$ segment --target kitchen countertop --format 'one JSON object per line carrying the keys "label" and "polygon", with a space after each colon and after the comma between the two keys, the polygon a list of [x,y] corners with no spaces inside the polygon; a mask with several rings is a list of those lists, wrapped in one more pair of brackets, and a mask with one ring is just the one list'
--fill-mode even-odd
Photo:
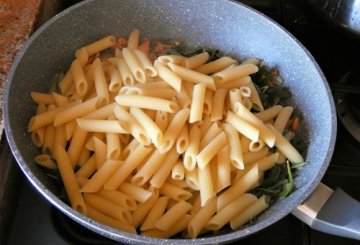
{"label": "kitchen countertop", "polygon": [[[55,14],[61,9],[62,4],[62,0],[0,0],[0,106],[2,109],[2,99],[3,89],[5,82],[13,61],[17,53],[22,47],[33,31],[40,26],[47,20]],[[1,120],[0,125],[0,139],[4,128],[2,118],[2,111],[0,108],[0,116]]]}
{"label": "kitchen countertop", "polygon": [[57,13],[62,9],[63,1],[59,0],[0,0],[0,229],[0,244],[2,244],[3,239],[8,231],[7,227],[12,216],[13,207],[11,205],[16,197],[18,192],[16,190],[20,176],[19,170],[15,162],[11,156],[11,151],[8,146],[5,139],[2,135],[4,126],[2,118],[2,98],[4,86],[13,61],[17,53],[22,47],[33,31],[43,24],[47,20]]}

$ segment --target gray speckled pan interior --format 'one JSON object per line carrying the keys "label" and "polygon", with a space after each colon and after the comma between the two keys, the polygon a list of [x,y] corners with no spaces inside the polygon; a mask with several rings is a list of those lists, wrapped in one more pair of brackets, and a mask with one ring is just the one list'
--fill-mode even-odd
{"label": "gray speckled pan interior", "polygon": [[[55,206],[76,221],[99,234],[118,241],[129,243],[159,244],[163,243],[192,244],[218,243],[232,240],[252,234],[272,224],[291,212],[312,192],[321,179],[327,167],[332,154],[336,135],[336,120],[333,102],[326,80],[315,61],[302,45],[280,27],[264,16],[240,4],[224,0],[211,1],[183,0],[170,1],[166,0],[90,0],[81,3],[57,15],[34,34],[17,57],[6,85],[4,101],[4,115],[7,137],[17,162],[33,185]],[[169,240],[148,238],[119,231],[100,224],[89,219],[73,210],[56,197],[58,191],[55,186],[33,162],[33,157],[39,152],[33,144],[26,129],[29,118],[35,113],[35,107],[30,98],[30,91],[47,91],[51,80],[59,69],[67,68],[74,57],[74,50],[106,35],[127,36],[133,28],[140,28],[143,37],[184,40],[189,45],[195,47],[199,45],[219,49],[237,58],[256,57],[263,59],[271,66],[279,67],[287,86],[292,90],[294,97],[294,104],[300,108],[304,115],[308,130],[307,137],[310,143],[306,160],[309,164],[302,170],[296,180],[298,188],[291,196],[277,203],[261,215],[257,223],[244,229],[222,235],[192,240]]]}

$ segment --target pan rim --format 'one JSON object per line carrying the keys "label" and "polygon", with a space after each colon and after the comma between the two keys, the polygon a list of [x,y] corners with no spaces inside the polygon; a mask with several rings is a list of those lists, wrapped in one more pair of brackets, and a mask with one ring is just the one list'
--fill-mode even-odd
{"label": "pan rim", "polygon": [[114,240],[131,243],[137,242],[141,242],[149,244],[170,243],[177,244],[199,244],[220,243],[242,238],[257,232],[267,227],[281,219],[290,213],[308,197],[314,190],[320,182],[330,162],[331,157],[333,153],[335,144],[337,127],[337,121],[334,102],[332,96],[329,86],[323,73],[314,58],[306,48],[290,33],[276,22],[260,12],[242,3],[237,2],[234,0],[226,0],[224,1],[239,5],[248,10],[256,13],[281,31],[294,41],[309,58],[315,67],[320,76],[327,94],[332,115],[331,122],[331,134],[328,152],[322,165],[312,183],[303,192],[303,194],[296,199],[281,212],[252,226],[225,234],[209,237],[193,239],[165,239],[145,237],[140,235],[136,235],[114,229],[90,219],[74,210],[58,198],[42,184],[38,178],[31,172],[19,151],[16,143],[12,135],[12,130],[10,127],[8,105],[8,99],[10,88],[10,84],[16,71],[17,66],[33,41],[46,29],[51,25],[60,19],[69,14],[74,10],[97,0],[86,0],[63,11],[55,16],[34,32],[17,55],[10,70],[9,74],[5,82],[4,92],[3,115],[6,136],[14,156],[18,164],[27,178],[38,191],[53,205],[62,212],[80,224],[97,233]]}

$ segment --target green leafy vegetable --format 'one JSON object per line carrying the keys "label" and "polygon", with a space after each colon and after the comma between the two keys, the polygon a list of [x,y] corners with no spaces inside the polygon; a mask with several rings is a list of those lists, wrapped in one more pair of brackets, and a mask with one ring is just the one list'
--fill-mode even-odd
{"label": "green leafy vegetable", "polygon": [[256,73],[251,75],[252,80],[256,86],[260,97],[263,104],[264,108],[268,108],[276,104],[285,105],[287,104],[287,100],[291,97],[291,93],[287,87],[283,86],[282,78],[281,78],[277,69],[271,69],[266,65],[262,62],[257,67],[259,67],[259,71]]}
{"label": "green leafy vegetable", "polygon": [[193,51],[188,51],[188,50],[184,45],[178,44],[180,45],[175,45],[174,47],[168,48],[165,49],[166,54],[173,55],[181,55],[186,57],[190,57],[204,52],[208,52],[209,54],[209,62],[216,60],[222,57],[223,55],[219,50],[215,50],[207,49],[202,47],[197,49]]}
{"label": "green leafy vegetable", "polygon": [[262,181],[261,185],[249,192],[259,197],[263,195],[268,195],[272,201],[284,198],[295,190],[295,185],[293,177],[293,174],[291,170],[290,162],[286,160],[286,163],[282,164],[277,164],[271,169],[265,172],[263,181]]}

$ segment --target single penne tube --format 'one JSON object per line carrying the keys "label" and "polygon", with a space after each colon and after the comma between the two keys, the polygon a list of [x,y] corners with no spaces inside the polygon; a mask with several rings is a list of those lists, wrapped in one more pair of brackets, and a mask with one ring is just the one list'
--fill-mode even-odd
{"label": "single penne tube", "polygon": [[172,175],[172,179],[176,180],[180,180],[184,179],[185,175],[185,169],[183,163],[179,162],[177,162],[174,167],[173,166],[171,177]]}
{"label": "single penne tube", "polygon": [[216,73],[213,74],[212,77],[214,79],[215,83],[223,83],[242,77],[255,73],[258,71],[258,67],[256,65],[250,64],[242,64],[244,65],[239,65],[232,67],[234,68],[225,69]]}
{"label": "single penne tube", "polygon": [[145,109],[158,110],[173,113],[178,109],[178,105],[174,101],[157,98],[153,97],[137,95],[119,95],[115,97],[115,99],[118,105],[129,107],[133,107]]}
{"label": "single penne tube", "polygon": [[76,121],[74,120],[72,121],[71,121],[65,124],[65,132],[66,140],[69,141],[72,137],[74,132],[77,125]]}
{"label": "single penne tube", "polygon": [[254,165],[249,171],[236,182],[234,183],[227,189],[221,194],[218,196],[217,203],[217,209],[218,213],[221,210],[238,197],[242,195],[246,192],[258,182],[260,177],[258,165]]}
{"label": "single penne tube", "polygon": [[248,165],[266,156],[267,156],[269,151],[267,147],[264,147],[263,149],[257,152],[248,152],[243,154],[243,158],[245,166],[246,165]]}
{"label": "single penne tube", "polygon": [[155,123],[159,128],[162,132],[165,132],[167,127],[168,127],[169,120],[168,113],[163,111],[156,111],[155,122]]}
{"label": "single penne tube", "polygon": [[250,168],[255,165],[258,165],[259,171],[265,172],[267,170],[271,169],[278,161],[279,156],[279,152],[276,152],[254,162],[249,166]]}
{"label": "single penne tube", "polygon": [[146,146],[150,145],[151,141],[151,140],[146,131],[134,117],[134,116],[122,107],[120,106],[116,106],[114,110],[115,117],[119,120],[135,139]]}
{"label": "single penne tube", "polygon": [[163,134],[161,130],[160,129],[150,117],[142,110],[138,108],[134,107],[133,107],[131,108],[130,109],[130,113],[145,130],[147,134],[151,139],[155,146],[159,147],[161,143],[163,140]]}
{"label": "single penne tube", "polygon": [[179,110],[174,116],[174,117],[169,124],[164,134],[163,140],[159,148],[160,152],[164,153],[165,152],[169,151],[173,146],[181,131],[189,117],[191,111],[187,108],[186,108]]}
{"label": "single penne tube", "polygon": [[81,152],[85,144],[87,135],[88,135],[88,132],[84,130],[79,127],[76,127],[72,138],[68,148],[67,152],[69,156],[72,166],[75,167],[79,159],[80,155]]}
{"label": "single penne tube", "polygon": [[207,88],[215,91],[216,90],[215,83],[212,77],[198,72],[181,66],[172,63],[168,63],[169,68],[178,76],[182,79],[196,84],[200,83],[204,84]]}
{"label": "single penne tube", "polygon": [[145,88],[171,88],[171,86],[162,79],[159,76],[159,78],[146,82],[148,83],[141,84],[143,83],[138,83],[132,86],[132,87]]}
{"label": "single penne tube", "polygon": [[252,140],[245,136],[242,136],[240,140],[241,141],[241,145],[242,153],[244,154],[249,152],[249,145],[251,141]]}
{"label": "single penne tube", "polygon": [[[44,143],[45,133],[45,127],[43,127],[31,132],[31,139],[34,144],[38,147],[42,147],[43,143]],[[47,108],[45,104],[40,104],[42,103],[38,104],[36,111],[36,115],[38,115],[47,111]]]}
{"label": "single penne tube", "polygon": [[54,151],[60,174],[65,188],[66,192],[71,204],[72,208],[81,213],[85,215],[87,214],[87,207],[83,198],[79,190],[80,189],[78,184],[74,173],[73,168],[68,155],[64,148],[57,146]]}
{"label": "single penne tube", "polygon": [[210,118],[211,117],[204,115],[206,116],[204,116],[202,121],[197,122],[197,126],[198,125],[201,132],[201,135],[204,135],[208,130],[212,124],[212,122]]}
{"label": "single penne tube", "polygon": [[229,91],[229,97],[231,110],[234,111],[234,108],[235,102],[238,102],[242,103],[242,97],[241,92],[239,88],[234,88]]}
{"label": "single penne tube", "polygon": [[168,63],[171,63],[179,65],[183,65],[185,60],[187,59],[186,57],[179,55],[162,55],[157,58],[157,61],[164,65],[168,65]]}
{"label": "single penne tube", "polygon": [[88,82],[87,82],[83,68],[79,60],[77,59],[75,59],[72,63],[70,69],[72,77],[73,78],[76,90],[76,93],[80,95],[80,96],[84,96],[86,93],[88,89]]}
{"label": "single penne tube", "polygon": [[154,205],[156,201],[158,198],[158,193],[155,193],[153,192],[150,198],[145,201],[144,203],[140,203],[139,202],[138,207],[133,213],[133,223],[135,227],[138,227],[144,220],[148,214],[150,210]]}
{"label": "single penne tube", "polygon": [[211,114],[213,101],[214,91],[207,89],[205,95],[204,101],[203,112],[205,115],[209,115]]}
{"label": "single penne tube", "polygon": [[263,196],[253,203],[242,212],[241,211],[238,215],[231,219],[230,223],[230,227],[234,230],[237,229],[253,218],[260,214],[263,211],[269,206],[269,201],[267,196]]}
{"label": "single penne tube", "polygon": [[96,165],[98,170],[100,169],[102,165],[106,162],[107,158],[107,154],[106,156],[107,150],[107,145],[101,140],[94,136],[93,135],[94,149],[94,150],[96,158]]}
{"label": "single penne tube", "polygon": [[202,136],[200,143],[200,150],[201,150],[207,145],[218,135],[223,131],[221,122],[215,121],[216,122],[212,122],[210,127],[208,129]]}
{"label": "single penne tube", "polygon": [[152,78],[157,76],[158,74],[157,70],[156,70],[148,57],[145,53],[140,50],[135,50],[133,51],[136,57],[140,63],[142,67],[143,68],[146,75],[147,76]]}
{"label": "single penne tube", "polygon": [[[201,207],[201,203],[200,196],[199,192],[196,193],[195,192],[192,198],[187,201],[191,204],[192,204],[192,207],[189,213],[193,216],[195,215],[200,211]],[[209,204],[208,202],[207,206]]]}
{"label": "single penne tube", "polygon": [[245,59],[245,60],[240,63],[242,64],[251,64],[258,65],[260,64],[260,60],[257,58],[249,58]]}
{"label": "single penne tube", "polygon": [[121,145],[119,135],[115,133],[106,133],[106,143],[107,147],[106,152],[106,158],[109,160],[115,160],[119,159],[121,152]]}
{"label": "single penne tube", "polygon": [[89,150],[85,147],[84,147],[81,152],[79,157],[78,164],[81,167],[87,162],[90,157],[91,153],[90,150]]}
{"label": "single penne tube", "polygon": [[249,87],[245,86],[242,86],[238,89],[240,89],[241,95],[241,96],[245,98],[249,98],[251,95],[251,91]]}
{"label": "single penne tube", "polygon": [[149,213],[146,218],[142,224],[140,228],[140,231],[145,231],[156,228],[155,227],[155,224],[159,219],[165,212],[167,206],[170,199],[168,197],[164,196],[157,199],[154,205],[150,210]]}
{"label": "single penne tube", "polygon": [[109,216],[117,220],[126,224],[132,224],[132,217],[130,211],[129,211],[122,207],[105,198],[102,197],[97,194],[89,193],[84,193],[84,199],[86,203],[87,204],[98,210],[104,214]]}
{"label": "single penne tube", "polygon": [[109,65],[104,66],[106,74],[107,74],[110,79],[110,84],[109,82],[108,88],[109,92],[117,92],[122,86],[122,80],[119,71],[111,64],[107,64]]}
{"label": "single penne tube", "polygon": [[191,189],[195,190],[199,190],[199,185],[198,168],[196,167],[192,170],[186,170],[185,173],[185,179],[187,184]]}
{"label": "single penne tube", "polygon": [[140,143],[139,143],[135,138],[131,140],[121,153],[120,159],[125,159],[129,156],[130,152],[134,151]]}
{"label": "single penne tube", "polygon": [[68,104],[68,100],[66,96],[53,92],[51,93],[54,99],[55,103],[57,107],[63,106],[67,104]]}
{"label": "single penne tube", "polygon": [[[146,87],[144,88],[132,87],[128,90],[130,90],[130,94],[132,89],[136,89],[136,93],[139,95],[147,96],[150,97],[154,97],[167,100],[172,100],[177,94],[177,93],[174,89],[170,88],[156,88]],[[128,95],[129,95],[129,93],[125,93]]]}
{"label": "single penne tube", "polygon": [[136,234],[136,230],[135,230],[134,226],[131,225],[127,223],[122,222],[111,217],[103,213],[89,205],[87,206],[88,210],[87,216],[92,219],[98,222],[114,228],[123,231],[131,233]]}
{"label": "single penne tube", "polygon": [[211,168],[209,164],[202,169],[198,168],[199,187],[201,202],[201,207],[204,207],[216,194],[214,190],[213,180],[212,179],[211,172]]}
{"label": "single penne tube", "polygon": [[249,82],[246,86],[250,87],[251,93],[250,99],[252,103],[255,110],[259,111],[263,111],[264,109],[264,108],[261,101],[260,97],[255,86],[251,80],[251,78]]}
{"label": "single penne tube", "polygon": [[51,155],[45,154],[40,154],[35,157],[34,160],[37,164],[43,167],[50,169],[58,169],[57,165],[50,156]]}
{"label": "single penne tube", "polygon": [[122,163],[121,161],[109,160],[103,164],[89,180],[80,190],[80,192],[94,193],[99,191],[110,176],[117,168],[119,168]]}
{"label": "single penne tube", "polygon": [[265,145],[264,141],[260,139],[259,140],[255,142],[253,141],[252,140],[249,144],[249,151],[252,152],[257,152],[263,149]]}
{"label": "single penne tube", "polygon": [[169,238],[173,236],[186,229],[187,226],[191,218],[191,215],[187,214],[185,214],[179,221],[172,226],[166,231],[163,231],[158,229],[154,229],[146,231],[141,233],[141,235],[149,237],[165,238]]}
{"label": "single penne tube", "polygon": [[220,83],[216,84],[216,88],[218,89],[222,88],[227,89],[240,88],[242,86],[248,86],[251,80],[250,76],[243,76],[245,77],[238,78],[224,83]]}
{"label": "single penne tube", "polygon": [[229,66],[234,64],[238,62],[237,61],[229,57],[225,56],[218,59],[208,63],[204,64],[203,64],[195,69],[197,71],[204,74],[209,74],[221,71],[222,70]]}
{"label": "single penne tube", "polygon": [[[93,55],[113,46],[116,42],[116,38],[113,36],[108,36],[101,39],[89,44],[84,47],[86,49],[87,53],[89,56]],[[76,52],[76,56],[80,53]]]}
{"label": "single penne tube", "polygon": [[59,82],[58,86],[62,95],[65,95],[66,93],[73,83],[73,79],[71,74],[71,70],[69,69],[65,74],[64,76]]}
{"label": "single penne tube", "polygon": [[136,201],[131,197],[130,196],[119,191],[111,191],[103,189],[101,189],[96,193],[100,196],[130,211],[132,211],[136,210],[138,206]]}
{"label": "single penne tube", "polygon": [[193,125],[190,130],[189,135],[189,144],[186,150],[183,158],[184,164],[185,169],[189,171],[193,170],[195,168],[196,164],[196,157],[199,152],[200,147],[201,133],[200,129],[195,125]]}
{"label": "single penne tube", "polygon": [[201,207],[191,219],[188,225],[188,233],[191,238],[195,239],[200,233],[202,229],[203,229],[210,219],[216,212],[216,201],[217,201],[216,197],[214,197],[203,207]]}
{"label": "single penne tube", "polygon": [[113,114],[116,104],[114,101],[113,103],[111,103],[98,109],[83,116],[82,117],[82,118],[89,119],[105,119],[109,118]]}
{"label": "single penne tube", "polygon": [[78,49],[75,54],[77,59],[78,59],[80,63],[83,67],[87,64],[89,60],[89,56],[85,47],[81,47],[83,48]]}
{"label": "single penne tube", "polygon": [[156,171],[150,181],[151,186],[156,187],[154,188],[159,188],[163,185],[170,174],[173,167],[176,163],[179,157],[179,155],[176,151],[175,147],[174,147],[169,151],[168,151],[161,167],[162,168],[159,168],[157,172]]}
{"label": "single penne tube", "polygon": [[88,178],[94,174],[97,169],[96,162],[96,156],[94,153],[81,167],[75,174],[76,177],[79,177]]}
{"label": "single penne tube", "polygon": [[53,96],[51,94],[38,92],[31,92],[30,94],[32,99],[35,103],[40,104],[46,105],[55,104],[55,100]]}
{"label": "single penne tube", "polygon": [[159,190],[159,193],[172,199],[176,201],[187,200],[192,197],[192,193],[190,192],[173,185],[167,184],[169,183],[164,183]]}
{"label": "single penne tube", "polygon": [[221,88],[215,91],[212,101],[212,108],[210,116],[211,121],[223,120],[223,113],[226,95],[227,95],[227,89]]}
{"label": "single penne tube", "polygon": [[176,140],[176,149],[179,154],[183,154],[186,150],[189,144],[189,137],[188,128],[186,124],[185,124],[182,129],[177,139]]}
{"label": "single penne tube", "polygon": [[160,62],[159,61],[155,61],[154,66],[157,71],[159,77],[161,78],[168,84],[178,92],[180,92],[181,88],[182,82],[181,78],[168,68]]}
{"label": "single penne tube", "polygon": [[88,119],[78,118],[76,120],[78,127],[86,131],[91,132],[110,133],[127,134],[131,133],[127,130],[127,126],[122,125],[121,121],[115,120],[110,120],[92,119]]}
{"label": "single penne tube", "polygon": [[[174,185],[178,187],[183,189],[188,187],[188,185],[185,180],[186,179],[177,180],[172,178],[172,176],[169,176],[166,181],[168,183],[172,185]],[[180,159],[177,163],[181,163]]]}
{"label": "single penne tube", "polygon": [[166,156],[166,153],[160,153],[159,149],[156,149],[149,158],[140,169],[134,176],[131,181],[133,184],[141,186],[143,185],[149,180],[162,164]]}
{"label": "single penne tube", "polygon": [[53,146],[63,146],[61,147],[66,148],[66,142],[67,144],[66,138],[65,127],[64,125],[60,125],[62,126],[55,127],[55,133],[54,137]]}
{"label": "single penne tube", "polygon": [[123,58],[112,58],[108,59],[108,61],[117,67],[124,85],[127,86],[135,85],[134,84],[134,78],[127,64],[124,60]]}
{"label": "single penne tube", "polygon": [[208,144],[200,151],[197,157],[197,163],[200,169],[204,169],[205,167],[227,143],[227,141],[226,136],[224,132],[222,132],[218,135]]}
{"label": "single penne tube", "polygon": [[223,126],[225,132],[229,143],[230,151],[230,158],[232,165],[236,167],[238,169],[244,169],[244,163],[240,140],[238,132],[234,129],[234,127],[229,124],[224,123]]}
{"label": "single penne tube", "polygon": [[286,126],[286,124],[290,118],[293,111],[293,107],[289,106],[286,106],[285,108],[284,106],[278,115],[274,123],[274,127],[282,134]]}
{"label": "single penne tube", "polygon": [[230,148],[229,146],[225,146],[217,155],[217,165],[216,163],[217,171],[216,170],[217,175],[216,188],[215,187],[216,194],[231,185],[231,170],[230,166],[231,162],[230,157]]}
{"label": "single penne tube", "polygon": [[201,83],[195,85],[194,88],[191,105],[190,116],[189,122],[192,123],[202,120],[203,114],[204,101],[205,101],[206,88],[205,84]]}
{"label": "single penne tube", "polygon": [[301,155],[289,141],[281,134],[280,134],[274,126],[270,124],[267,124],[267,126],[275,135],[276,136],[275,145],[280,152],[285,155],[288,160],[293,163],[303,163],[304,161],[303,157]]}
{"label": "single penne tube", "polygon": [[144,189],[136,185],[131,184],[127,182],[125,182],[121,184],[121,186],[117,189],[120,191],[128,195],[138,202],[143,203],[149,199],[151,197],[152,193],[151,191],[147,190]]}
{"label": "single penne tube", "polygon": [[130,152],[130,155],[125,159],[123,163],[113,174],[107,181],[104,186],[104,189],[109,190],[116,190],[126,179],[137,166],[144,160],[147,155],[149,155],[153,148],[149,147],[145,147],[141,144],[136,147],[136,149],[132,152]]}
{"label": "single penne tube", "polygon": [[58,107],[40,114],[33,116],[30,120],[28,126],[28,132],[31,132],[38,129],[53,123],[55,119],[61,112],[66,110],[77,105],[81,104],[81,101],[78,100],[61,107]]}
{"label": "single penne tube", "polygon": [[282,106],[280,105],[275,105],[271,107],[266,109],[266,110],[256,113],[255,112],[256,117],[260,119],[261,121],[266,122],[273,119],[278,116],[282,109]]}
{"label": "single penne tube", "polygon": [[[216,194],[217,180],[217,157],[214,157],[208,165],[210,166],[210,172],[213,185],[213,189]],[[217,154],[218,155],[220,152]]]}
{"label": "single penne tube", "polygon": [[228,111],[226,119],[226,122],[230,124],[232,126],[240,133],[250,139],[254,141],[258,141],[260,132],[259,133],[259,129],[258,129],[246,121],[242,119],[230,111]]}
{"label": "single penne tube", "polygon": [[71,121],[82,116],[87,114],[97,109],[97,98],[93,98],[91,99],[86,101],[82,103],[75,105],[64,110],[57,114],[54,119],[54,126],[56,127]]}
{"label": "single penne tube", "polygon": [[146,81],[146,77],[145,72],[139,61],[133,52],[133,51],[127,48],[123,48],[122,53],[123,57],[129,68],[132,74],[135,79],[136,80],[142,83],[145,83]]}
{"label": "single penne tube", "polygon": [[241,196],[237,198],[230,203],[225,207],[218,212],[208,221],[205,227],[206,229],[211,230],[219,230],[226,224],[235,217],[241,212],[248,207],[256,202],[257,200],[256,196],[253,195],[248,193],[246,193]]}
{"label": "single penne tube", "polygon": [[93,138],[95,137],[104,142],[105,142],[106,138],[106,134],[104,133],[94,132],[96,133],[92,133],[92,135],[88,137],[88,138],[85,144],[85,148],[86,148],[91,151],[95,151],[94,143]]}
{"label": "single penne tube", "polygon": [[47,126],[46,127],[44,133],[44,141],[42,147],[42,152],[45,154],[53,155],[53,150],[55,134],[55,127],[51,124]]}
{"label": "single penne tube", "polygon": [[110,102],[108,86],[103,67],[103,65],[99,58],[98,58],[93,62],[94,66],[94,82],[96,93],[97,100],[96,104],[98,108],[99,107],[106,105]]}
{"label": "single penne tube", "polygon": [[136,29],[133,29],[129,35],[127,44],[127,48],[133,50],[137,49],[138,47],[140,35],[140,30]]}
{"label": "single penne tube", "polygon": [[155,226],[157,228],[160,230],[166,231],[178,221],[190,210],[192,206],[188,203],[183,200],[182,200],[178,202],[173,206],[156,221]]}
{"label": "single penne tube", "polygon": [[208,52],[202,52],[202,53],[195,55],[184,60],[184,65],[186,68],[194,70],[195,69],[202,65],[203,65],[208,61],[210,57]]}

